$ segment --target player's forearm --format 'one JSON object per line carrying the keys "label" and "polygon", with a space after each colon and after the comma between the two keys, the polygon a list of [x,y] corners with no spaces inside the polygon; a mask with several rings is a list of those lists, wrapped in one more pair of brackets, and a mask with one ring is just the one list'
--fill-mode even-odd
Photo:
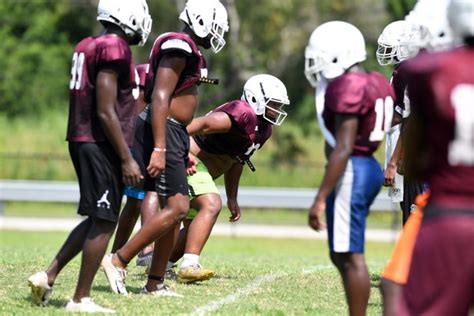
{"label": "player's forearm", "polygon": [[227,198],[236,200],[237,198],[238,192],[238,188],[241,176],[243,169],[243,165],[237,162],[232,165],[232,166],[224,175],[224,179]]}
{"label": "player's forearm", "polygon": [[395,148],[389,161],[388,164],[389,165],[396,168],[401,158],[402,154],[402,137],[399,137],[396,144]]}
{"label": "player's forearm", "polygon": [[165,100],[162,98],[154,98],[152,104],[151,112],[152,134],[153,132],[154,146],[156,148],[162,148],[162,149],[166,148],[166,129],[167,119],[169,111],[169,101]]}
{"label": "player's forearm", "polygon": [[130,151],[125,141],[121,126],[115,111],[111,110],[104,111],[98,110],[98,116],[102,126],[102,128],[107,138],[112,145],[118,155],[123,162],[131,158]]}

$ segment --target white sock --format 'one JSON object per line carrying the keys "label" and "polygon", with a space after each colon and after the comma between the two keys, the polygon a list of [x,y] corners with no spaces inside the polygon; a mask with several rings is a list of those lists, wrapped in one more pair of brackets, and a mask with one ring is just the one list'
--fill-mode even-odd
{"label": "white sock", "polygon": [[193,254],[189,254],[187,253],[183,255],[183,261],[181,265],[181,268],[184,268],[192,265],[196,265],[199,264],[199,255]]}
{"label": "white sock", "polygon": [[166,270],[172,269],[176,263],[171,261],[168,261],[166,268]]}

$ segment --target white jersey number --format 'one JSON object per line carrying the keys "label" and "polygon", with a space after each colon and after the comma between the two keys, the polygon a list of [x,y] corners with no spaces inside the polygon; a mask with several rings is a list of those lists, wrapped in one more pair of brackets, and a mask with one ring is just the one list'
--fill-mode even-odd
{"label": "white jersey number", "polygon": [[137,70],[135,68],[135,80],[136,86],[132,91],[133,98],[136,100],[139,98],[140,90],[139,86],[140,82],[140,78]]}
{"label": "white jersey number", "polygon": [[73,90],[71,89],[79,90],[81,86],[83,67],[85,58],[85,54],[83,53],[78,54],[76,51],[73,55],[71,72],[70,89]]}
{"label": "white jersey number", "polygon": [[458,84],[453,90],[451,94],[451,102],[455,110],[455,139],[450,142],[448,149],[448,161],[452,166],[461,165],[474,166],[474,89],[474,85],[470,84]]}
{"label": "white jersey number", "polygon": [[389,96],[387,96],[384,101],[382,98],[377,99],[375,105],[375,110],[376,116],[375,125],[368,139],[372,142],[382,141],[385,135],[390,129],[393,116],[394,100]]}

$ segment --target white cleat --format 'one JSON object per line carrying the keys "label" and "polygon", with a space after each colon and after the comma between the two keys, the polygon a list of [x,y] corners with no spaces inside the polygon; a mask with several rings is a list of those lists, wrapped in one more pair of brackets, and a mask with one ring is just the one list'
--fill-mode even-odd
{"label": "white cleat", "polygon": [[145,286],[140,293],[145,294],[152,295],[160,297],[185,297],[182,295],[177,293],[171,289],[168,285],[164,284],[158,284],[155,291],[148,291]]}
{"label": "white cleat", "polygon": [[124,283],[127,271],[124,269],[114,266],[112,262],[112,254],[104,256],[102,260],[101,265],[104,271],[110,286],[113,292],[119,294],[126,296],[128,295],[126,288]]}
{"label": "white cleat", "polygon": [[65,307],[66,312],[76,312],[97,313],[115,313],[115,311],[111,309],[105,308],[96,304],[90,297],[86,297],[81,299],[81,301],[77,303],[72,300],[72,299],[69,301]]}
{"label": "white cleat", "polygon": [[52,287],[48,283],[48,277],[46,272],[42,271],[36,273],[29,277],[28,283],[31,288],[31,294],[32,300],[35,305],[42,306],[46,306],[52,293]]}

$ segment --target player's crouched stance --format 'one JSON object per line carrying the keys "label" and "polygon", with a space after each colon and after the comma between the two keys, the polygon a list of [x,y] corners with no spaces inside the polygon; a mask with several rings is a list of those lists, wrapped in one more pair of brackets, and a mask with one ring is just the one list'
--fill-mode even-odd
{"label": "player's crouched stance", "polygon": [[88,217],[75,227],[46,271],[37,272],[28,279],[33,302],[37,305],[46,305],[51,294],[53,285],[60,271],[78,254],[82,251],[82,258],[79,276],[74,296],[65,307],[67,312],[92,312],[111,313],[115,311],[96,305],[90,297],[92,283],[117,222],[124,184],[131,185],[137,184],[142,176],[139,167],[129,152],[133,137],[133,127],[135,119],[135,100],[132,91],[136,90],[135,67],[129,45],[145,43],[151,27],[151,20],[145,0],[100,0],[97,19],[105,26],[105,32],[97,37],[89,37],[81,41],[75,48],[72,63],[72,78],[70,82],[70,102],[67,138],[71,158],[79,180],[80,198],[78,213]]}
{"label": "player's crouched stance", "polygon": [[374,72],[366,73],[357,65],[366,59],[365,41],[359,30],[347,22],[333,21],[319,26],[312,34],[306,53],[307,62],[311,65],[315,79],[323,77],[329,81],[325,95],[323,118],[328,129],[335,137],[336,141],[335,147],[329,149],[327,169],[314,202],[309,211],[309,225],[317,231],[323,229],[322,214],[326,211],[330,258],[341,274],[351,315],[364,315],[368,302],[370,287],[369,277],[364,257],[364,251],[366,218],[370,206],[381,188],[383,181],[382,169],[372,155],[378,147],[390,125],[392,119],[394,93],[389,83],[381,74]]}

